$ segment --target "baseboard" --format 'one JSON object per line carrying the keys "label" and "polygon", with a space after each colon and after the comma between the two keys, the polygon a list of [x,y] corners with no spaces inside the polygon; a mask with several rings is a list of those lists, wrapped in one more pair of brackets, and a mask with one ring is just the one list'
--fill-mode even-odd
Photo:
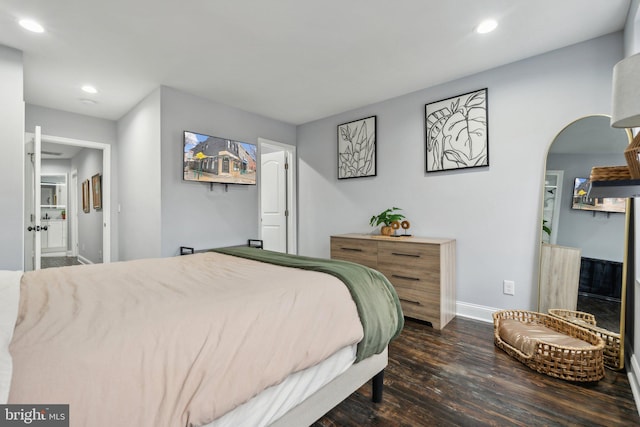
{"label": "baseboard", "polygon": [[41,257],[62,257],[66,256],[66,252],[41,252]]}
{"label": "baseboard", "polygon": [[500,309],[497,308],[484,306],[468,303],[457,301],[456,304],[456,315],[462,317],[468,318],[485,322],[489,323],[493,323],[493,319],[492,314]]}
{"label": "baseboard", "polygon": [[78,261],[82,264],[92,264],[94,263],[89,260],[80,255],[78,255]]}
{"label": "baseboard", "polygon": [[637,411],[640,415],[640,364],[634,353],[630,351],[630,347],[625,345],[625,350],[628,356],[626,369],[627,371],[628,379],[635,402]]}

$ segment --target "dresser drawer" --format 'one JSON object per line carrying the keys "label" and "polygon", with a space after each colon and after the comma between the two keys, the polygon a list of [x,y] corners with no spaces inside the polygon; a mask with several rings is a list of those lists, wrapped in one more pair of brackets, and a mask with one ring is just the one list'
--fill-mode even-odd
{"label": "dresser drawer", "polygon": [[331,258],[353,262],[361,264],[371,268],[377,268],[377,262],[378,258],[377,253],[377,242],[373,241],[347,238],[337,237],[331,236]]}
{"label": "dresser drawer", "polygon": [[440,278],[440,249],[438,245],[411,244],[394,245],[394,243],[380,242],[378,246],[378,268],[392,283],[415,289],[439,288]]}
{"label": "dresser drawer", "polygon": [[397,283],[393,283],[394,287],[400,300],[403,311],[406,316],[428,321],[434,325],[439,325],[440,313],[440,292],[402,286]]}
{"label": "dresser drawer", "polygon": [[400,299],[402,309],[405,316],[410,318],[419,319],[431,323],[432,327],[437,329],[441,329],[440,316],[440,310],[439,305],[433,303],[428,305],[421,302],[416,302],[412,300]]}
{"label": "dresser drawer", "polygon": [[398,244],[394,242],[386,241],[378,242],[378,250],[379,256],[387,258],[394,258],[397,260],[407,260],[407,261],[419,259],[434,258],[439,258],[440,250],[440,246],[438,245],[407,243]]}
{"label": "dresser drawer", "polygon": [[412,270],[405,268],[400,268],[397,266],[385,266],[379,267],[379,271],[397,288],[401,288],[407,290],[427,292],[439,296],[440,288],[440,273],[431,271],[426,272],[422,271],[421,274],[416,274],[418,269]]}

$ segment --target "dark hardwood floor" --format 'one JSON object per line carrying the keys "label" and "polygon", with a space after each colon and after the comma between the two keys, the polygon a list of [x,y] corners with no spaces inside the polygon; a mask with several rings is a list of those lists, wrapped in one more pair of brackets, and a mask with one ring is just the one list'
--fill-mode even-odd
{"label": "dark hardwood floor", "polygon": [[391,343],[389,350],[389,365],[385,371],[383,402],[378,404],[371,403],[371,385],[367,384],[315,423],[313,427],[385,426],[640,426],[640,420],[625,372],[606,370],[606,378],[594,384],[576,384],[538,374],[494,346],[492,324],[456,317],[444,330],[438,331],[420,322],[408,319],[400,337]]}
{"label": "dark hardwood floor", "polygon": [[52,268],[66,266],[77,265],[81,265],[77,257],[59,256],[61,257],[41,257],[41,268]]}

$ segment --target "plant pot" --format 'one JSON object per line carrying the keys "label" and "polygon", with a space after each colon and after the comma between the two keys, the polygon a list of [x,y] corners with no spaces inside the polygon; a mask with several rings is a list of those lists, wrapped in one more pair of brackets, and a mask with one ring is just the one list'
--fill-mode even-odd
{"label": "plant pot", "polygon": [[390,236],[394,234],[394,229],[390,226],[382,226],[381,229],[381,234],[386,236]]}

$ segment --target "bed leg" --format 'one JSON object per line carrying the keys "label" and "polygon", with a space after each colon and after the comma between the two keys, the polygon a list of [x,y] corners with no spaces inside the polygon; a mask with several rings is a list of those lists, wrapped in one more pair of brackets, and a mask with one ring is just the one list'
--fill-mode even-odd
{"label": "bed leg", "polygon": [[382,400],[383,389],[384,369],[377,374],[373,377],[372,382],[372,401],[375,403],[380,403]]}

